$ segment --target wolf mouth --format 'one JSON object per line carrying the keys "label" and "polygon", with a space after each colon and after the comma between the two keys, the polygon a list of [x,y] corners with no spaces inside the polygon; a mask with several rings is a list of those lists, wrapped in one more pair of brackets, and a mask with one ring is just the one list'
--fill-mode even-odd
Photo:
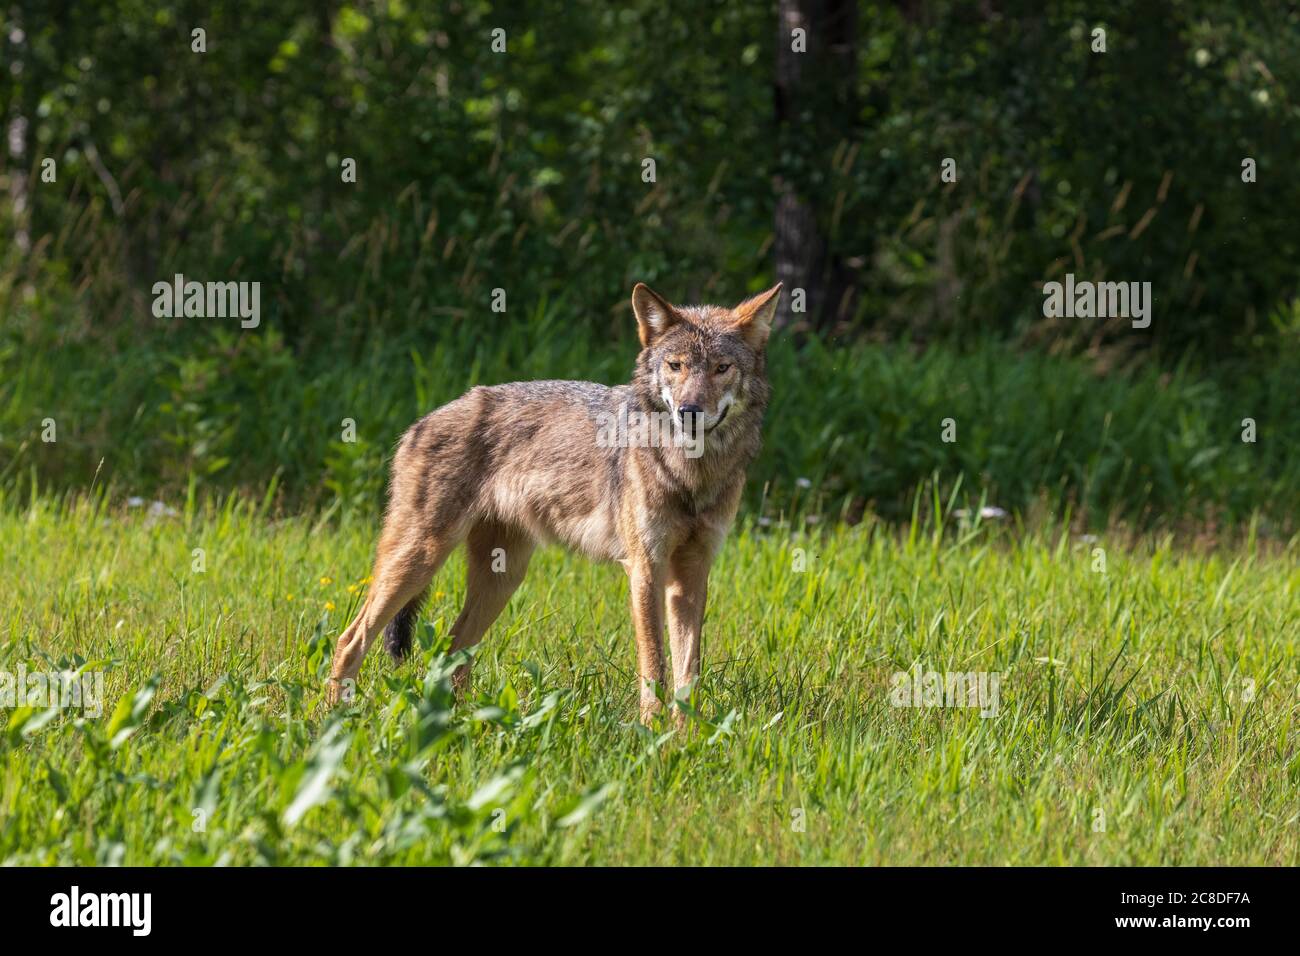
{"label": "wolf mouth", "polygon": [[706,434],[710,433],[719,427],[725,419],[729,411],[731,406],[727,405],[713,426],[708,427],[704,430]]}

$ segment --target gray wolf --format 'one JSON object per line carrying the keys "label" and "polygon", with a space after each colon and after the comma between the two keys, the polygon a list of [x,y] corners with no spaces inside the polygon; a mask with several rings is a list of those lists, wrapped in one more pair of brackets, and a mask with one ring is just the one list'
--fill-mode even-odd
{"label": "gray wolf", "polygon": [[[333,703],[346,696],[374,639],[384,630],[386,648],[398,661],[409,652],[415,623],[432,579],[452,551],[464,542],[468,569],[466,603],[451,629],[453,651],[477,645],[523,579],[536,545],[556,542],[601,561],[621,562],[628,576],[640,682],[640,717],[647,723],[661,709],[656,689],[664,684],[662,634],[667,620],[675,691],[686,689],[699,675],[701,631],[710,567],[737,512],[747,468],[760,449],[762,423],[769,396],[765,349],[781,290],[780,284],[731,308],[673,305],[640,283],[631,295],[641,346],[631,384],[609,387],[588,382],[548,381],[479,386],[420,419],[402,436],[392,462],[389,501],[367,599],[337,643],[326,697]],[[468,663],[453,678],[458,694],[468,687]],[[639,427],[648,421],[667,426],[658,430]]]}

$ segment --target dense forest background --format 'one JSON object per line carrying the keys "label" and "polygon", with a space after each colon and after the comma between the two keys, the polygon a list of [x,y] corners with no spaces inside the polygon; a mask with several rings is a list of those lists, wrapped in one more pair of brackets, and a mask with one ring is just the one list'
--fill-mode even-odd
{"label": "dense forest background", "polygon": [[[1150,0],[1106,3],[800,0],[592,2],[106,3],[0,2],[0,229],[0,485],[10,494],[98,487],[147,498],[238,488],[290,508],[380,503],[388,451],[406,423],[471,384],[534,377],[627,378],[636,347],[628,293],[639,280],[680,301],[733,301],[778,279],[806,292],[806,312],[784,311],[772,358],[776,388],[767,450],[755,473],[751,509],[832,517],[907,513],[924,488],[1014,510],[1069,508],[1080,520],[1210,524],[1261,517],[1272,527],[1292,528],[1300,499],[1298,247],[1300,16],[1294,3]],[[1043,284],[1070,274],[1088,280],[1151,282],[1153,322],[1043,317]],[[152,286],[178,273],[202,281],[260,281],[262,323],[154,316]],[[958,440],[939,438],[950,417]]]}

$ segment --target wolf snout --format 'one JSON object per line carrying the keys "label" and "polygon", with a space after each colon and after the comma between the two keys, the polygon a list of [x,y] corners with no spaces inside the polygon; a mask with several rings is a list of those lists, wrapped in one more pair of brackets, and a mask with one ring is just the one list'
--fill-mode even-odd
{"label": "wolf snout", "polygon": [[678,416],[683,425],[690,426],[702,417],[704,413],[703,407],[697,404],[683,404],[678,407]]}

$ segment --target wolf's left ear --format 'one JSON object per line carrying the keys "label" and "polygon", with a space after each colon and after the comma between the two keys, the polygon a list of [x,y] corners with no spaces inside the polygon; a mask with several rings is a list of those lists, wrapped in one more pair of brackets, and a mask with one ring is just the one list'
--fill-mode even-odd
{"label": "wolf's left ear", "polygon": [[742,302],[732,310],[734,328],[738,329],[752,348],[761,349],[765,347],[775,315],[782,289],[782,283],[778,282],[774,287]]}
{"label": "wolf's left ear", "polygon": [[680,314],[660,296],[643,283],[638,283],[634,288],[632,296],[633,309],[638,323],[638,334],[643,347],[649,347],[653,341],[682,319]]}

